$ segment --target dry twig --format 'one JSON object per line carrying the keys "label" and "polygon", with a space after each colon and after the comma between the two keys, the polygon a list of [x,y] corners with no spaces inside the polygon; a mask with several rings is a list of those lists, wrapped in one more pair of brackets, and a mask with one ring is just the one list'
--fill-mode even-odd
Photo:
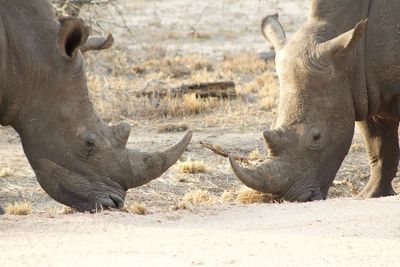
{"label": "dry twig", "polygon": [[[200,144],[201,144],[203,148],[206,148],[212,151],[216,154],[225,157],[227,157],[232,154],[224,150],[219,146],[208,143],[202,142],[201,140]],[[249,159],[248,158],[235,155],[232,155],[234,159],[241,162],[248,163],[249,161]]]}
{"label": "dry twig", "polygon": [[173,88],[169,88],[165,90],[161,90],[157,87],[158,91],[146,88],[140,92],[136,93],[136,97],[140,97],[144,96],[151,97],[157,97],[161,98],[167,96],[180,97],[186,94],[193,93],[198,97],[201,98],[216,97],[221,98],[236,99],[237,95],[235,88],[235,83],[232,81],[222,81],[218,82],[208,82],[188,84],[184,84],[181,86]]}

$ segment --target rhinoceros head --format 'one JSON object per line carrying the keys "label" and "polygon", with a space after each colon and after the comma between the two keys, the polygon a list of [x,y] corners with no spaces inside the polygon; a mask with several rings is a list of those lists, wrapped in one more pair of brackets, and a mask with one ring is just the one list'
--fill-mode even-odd
{"label": "rhinoceros head", "polygon": [[34,67],[26,70],[24,80],[28,80],[24,92],[28,94],[21,109],[12,125],[20,134],[25,152],[37,176],[39,183],[49,195],[58,201],[82,211],[105,207],[122,207],[126,191],[130,188],[142,185],[159,176],[175,163],[187,146],[191,138],[190,131],[178,143],[164,150],[151,153],[135,151],[125,148],[132,128],[126,122],[113,126],[108,126],[97,116],[89,99],[81,51],[105,48],[111,45],[111,38],[88,38],[89,30],[80,19],[62,18],[59,23],[54,21],[44,29],[39,29],[37,34],[42,37],[35,40],[41,44],[27,44],[39,48],[33,57],[41,62],[35,62]]}
{"label": "rhinoceros head", "polygon": [[362,21],[349,31],[327,40],[325,34],[332,34],[327,27],[319,24],[311,19],[288,41],[276,15],[265,17],[262,23],[262,34],[273,43],[276,51],[276,67],[280,84],[280,93],[277,114],[271,129],[264,132],[264,137],[269,153],[267,160],[254,169],[241,168],[231,157],[230,162],[236,175],[244,184],[259,191],[277,194],[288,200],[295,201],[306,201],[326,198],[328,189],[332,182],[350,146],[354,130],[355,114],[351,87],[351,71],[351,65],[355,49],[366,28],[366,21]]}

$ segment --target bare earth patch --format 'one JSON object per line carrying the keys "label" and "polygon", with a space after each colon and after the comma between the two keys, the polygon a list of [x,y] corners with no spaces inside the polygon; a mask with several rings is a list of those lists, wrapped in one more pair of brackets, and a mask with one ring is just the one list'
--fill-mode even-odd
{"label": "bare earth patch", "polygon": [[201,207],[192,211],[182,210],[165,213],[159,213],[142,216],[121,212],[107,212],[92,215],[79,213],[68,215],[59,215],[53,218],[34,215],[22,220],[20,216],[4,216],[0,221],[0,249],[3,253],[0,259],[0,266],[180,266],[294,266],[348,266],[398,266],[398,252],[400,248],[398,223],[400,219],[400,209],[399,200],[395,197],[369,200],[335,199],[313,203],[255,204],[242,207],[227,205],[218,205],[213,208]]}

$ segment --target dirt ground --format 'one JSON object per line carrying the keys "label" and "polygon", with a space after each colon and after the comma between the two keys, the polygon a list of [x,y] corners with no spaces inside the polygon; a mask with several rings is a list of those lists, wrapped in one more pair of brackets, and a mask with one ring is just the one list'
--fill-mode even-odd
{"label": "dirt ground", "polygon": [[[372,265],[395,266],[396,255],[400,250],[398,239],[400,230],[396,223],[400,218],[399,199],[395,197],[375,200],[351,200],[366,183],[369,173],[364,144],[357,128],[350,152],[344,162],[330,191],[329,201],[303,204],[284,203],[243,205],[240,196],[242,186],[232,172],[227,160],[201,147],[200,141],[216,144],[239,155],[252,157],[250,164],[258,164],[266,154],[261,133],[270,126],[276,107],[278,91],[274,63],[260,58],[260,53],[270,51],[270,45],[261,36],[259,26],[262,16],[279,11],[281,21],[290,36],[307,16],[309,1],[278,0],[132,1],[124,0],[114,6],[84,9],[81,14],[87,21],[91,21],[94,34],[113,32],[116,41],[112,49],[86,55],[90,93],[96,109],[106,121],[112,124],[123,120],[129,122],[133,128],[127,147],[143,150],[155,150],[173,143],[188,129],[193,129],[193,140],[179,162],[158,179],[144,186],[129,190],[126,201],[129,213],[109,211],[98,214],[62,214],[63,206],[50,198],[40,187],[23,153],[18,135],[9,127],[0,127],[0,205],[25,201],[32,205],[31,214],[26,216],[7,215],[0,217],[0,266],[65,266],[75,263],[87,266],[96,266],[119,263],[149,265],[266,265],[290,266],[297,265]],[[142,90],[159,90],[191,83],[213,81],[234,81],[238,95],[236,99],[223,100],[213,99],[200,100],[188,95],[182,98],[168,97],[160,99],[135,96]],[[206,170],[197,173],[183,173],[180,167],[190,161],[199,161]],[[134,215],[133,203],[140,203],[149,214],[145,216]],[[193,195],[200,192],[203,197],[198,201],[193,200]],[[393,185],[399,191],[400,179],[396,178]]]}
{"label": "dirt ground", "polygon": [[182,211],[164,214],[159,213],[143,216],[114,212],[106,212],[94,215],[80,214],[64,215],[51,219],[38,215],[32,215],[28,217],[4,217],[0,224],[0,266],[398,266],[398,255],[400,251],[400,231],[398,222],[400,217],[399,199],[394,197],[371,200],[335,199],[319,202],[302,204],[288,203],[279,205],[223,206],[200,208],[190,212]]}

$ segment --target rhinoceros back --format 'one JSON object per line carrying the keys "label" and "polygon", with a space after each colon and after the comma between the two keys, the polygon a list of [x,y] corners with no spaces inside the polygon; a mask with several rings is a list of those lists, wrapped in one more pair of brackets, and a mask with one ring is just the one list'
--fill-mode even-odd
{"label": "rhinoceros back", "polygon": [[375,75],[378,84],[390,82],[400,81],[400,22],[399,17],[400,5],[400,1],[396,0],[380,0],[378,1],[371,1],[367,39],[367,67],[369,76],[374,77]]}
{"label": "rhinoceros back", "polygon": [[14,113],[16,108],[21,103],[16,103],[22,96],[26,96],[34,83],[50,76],[51,66],[52,62],[51,55],[55,48],[58,23],[56,22],[53,9],[47,0],[35,0],[31,1],[21,0],[0,0],[0,70],[1,74],[0,79],[0,123],[3,125],[8,125],[11,118]]}

